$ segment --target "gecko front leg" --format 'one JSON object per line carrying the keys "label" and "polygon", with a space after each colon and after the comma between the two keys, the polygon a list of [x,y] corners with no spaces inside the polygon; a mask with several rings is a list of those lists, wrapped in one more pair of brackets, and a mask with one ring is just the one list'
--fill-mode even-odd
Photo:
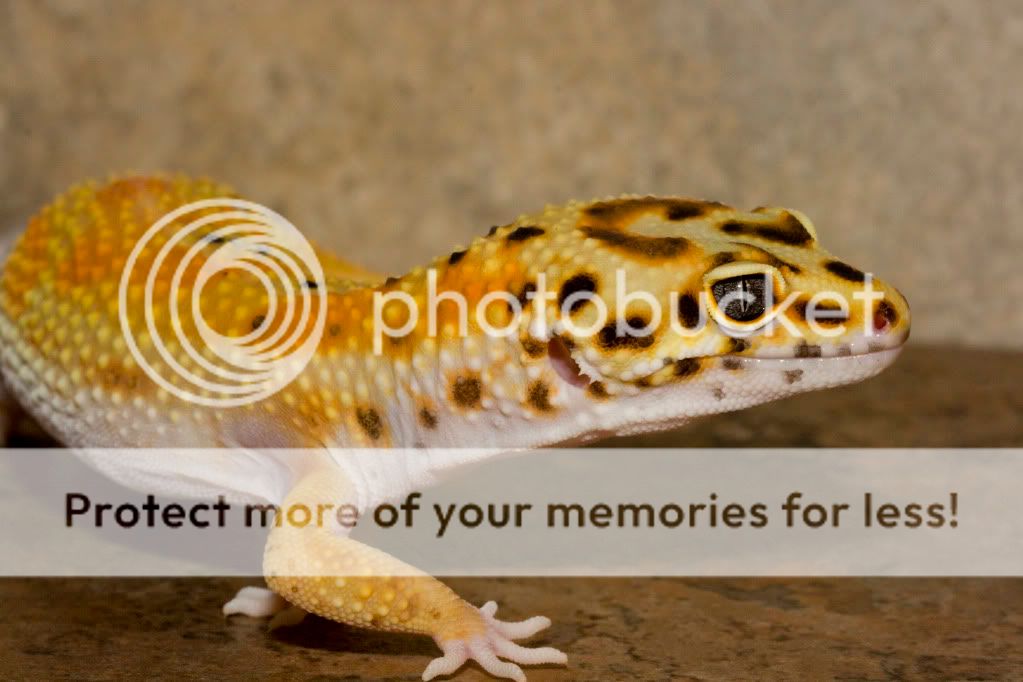
{"label": "gecko front leg", "polygon": [[[264,555],[264,573],[269,587],[286,601],[302,609],[342,623],[379,630],[431,635],[444,654],[430,663],[422,675],[424,680],[452,673],[469,660],[476,660],[486,671],[498,677],[521,681],[527,679],[518,664],[566,663],[567,655],[551,647],[525,648],[513,642],[532,635],[551,625],[548,618],[536,617],[513,623],[496,620],[497,605],[492,601],[478,609],[459,597],[454,591],[436,579],[383,552],[347,537],[340,529],[313,522],[301,527],[284,522],[271,529]],[[338,469],[319,469],[304,476],[286,498],[282,509],[320,509],[352,499],[350,483]]]}

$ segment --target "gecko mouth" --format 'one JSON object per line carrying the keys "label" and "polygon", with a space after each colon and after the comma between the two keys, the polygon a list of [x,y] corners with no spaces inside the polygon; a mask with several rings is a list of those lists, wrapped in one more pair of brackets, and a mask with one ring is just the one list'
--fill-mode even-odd
{"label": "gecko mouth", "polygon": [[553,337],[548,343],[548,356],[551,364],[557,375],[569,384],[583,389],[590,384],[593,379],[584,373],[578,362],[574,359],[565,341],[559,337]]}
{"label": "gecko mouth", "polygon": [[[909,334],[900,333],[870,340],[862,339],[852,343],[823,348],[807,346],[781,352],[754,355],[738,354],[728,354],[677,359],[673,358],[664,359],[661,364],[654,362],[650,363],[651,371],[647,374],[653,374],[662,366],[681,361],[693,361],[698,363],[715,359],[731,361],[734,369],[744,366],[748,368],[758,367],[809,368],[837,361],[841,364],[864,362],[875,363],[883,367],[888,366],[899,355]],[[566,339],[556,336],[548,341],[548,357],[553,371],[566,383],[577,388],[584,389],[594,382],[610,379],[582,357],[576,357]],[[644,378],[642,373],[632,377],[613,377],[617,381],[627,381]]]}

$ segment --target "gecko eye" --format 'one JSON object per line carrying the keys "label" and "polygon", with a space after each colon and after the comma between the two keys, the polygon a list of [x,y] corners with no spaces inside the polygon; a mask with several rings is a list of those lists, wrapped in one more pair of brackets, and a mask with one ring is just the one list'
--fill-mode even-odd
{"label": "gecko eye", "polygon": [[750,262],[735,262],[720,266],[705,275],[704,283],[711,314],[721,325],[747,331],[751,331],[763,324],[774,309],[775,296],[784,294],[785,283],[776,269],[766,264]]}
{"label": "gecko eye", "polygon": [[761,274],[743,275],[720,280],[714,283],[711,288],[714,299],[720,311],[729,319],[737,322],[746,323],[754,321],[763,316],[767,309],[767,303],[768,275]]}

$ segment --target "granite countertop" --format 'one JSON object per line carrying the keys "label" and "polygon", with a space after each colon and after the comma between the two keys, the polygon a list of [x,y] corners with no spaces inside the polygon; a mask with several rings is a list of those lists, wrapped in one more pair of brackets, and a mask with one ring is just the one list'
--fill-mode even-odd
{"label": "granite countertop", "polygon": [[[538,642],[568,651],[570,667],[529,669],[529,680],[698,680],[773,679],[795,680],[1020,679],[1023,675],[1023,579],[633,579],[561,578],[557,579],[452,579],[447,582],[471,602],[497,599],[506,618],[543,613],[555,624]],[[267,634],[264,622],[240,617],[225,623],[218,608],[248,579],[10,579],[0,581],[0,677],[7,679],[68,679],[181,678],[343,680],[415,680],[436,650],[430,639],[365,632],[312,617],[299,626]],[[716,446],[908,446],[1019,447],[1023,439],[1023,354],[936,346],[911,346],[893,369],[867,383],[759,407],[731,417],[708,419],[680,432],[616,441],[612,444]],[[460,681],[491,679],[473,664],[455,676]],[[22,427],[18,442],[38,441],[37,433]]]}

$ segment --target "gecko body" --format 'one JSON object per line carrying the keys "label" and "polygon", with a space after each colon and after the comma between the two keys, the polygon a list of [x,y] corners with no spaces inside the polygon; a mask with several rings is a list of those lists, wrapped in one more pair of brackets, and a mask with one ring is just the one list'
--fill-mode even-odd
{"label": "gecko body", "polygon": [[[118,287],[131,251],[149,226],[178,206],[234,194],[217,183],[178,176],[121,178],[74,187],[36,215],[13,246],[0,275],[0,355],[5,386],[57,439],[72,447],[239,447],[258,454],[260,448],[425,448],[434,453],[456,448],[522,448],[593,440],[604,436],[673,428],[699,416],[736,410],[792,394],[860,381],[891,365],[908,336],[911,312],[898,290],[825,252],[810,221],[798,211],[770,207],[744,211],[706,200],[630,196],[553,206],[492,228],[470,244],[396,278],[368,272],[316,247],[324,278],[294,284],[317,290],[313,305],[325,320],[313,354],[294,380],[256,403],[221,410],[181,400],[147,375],[126,345],[124,329],[142,329],[144,268],[127,282],[126,307],[118,303]],[[263,564],[271,591],[244,590],[226,610],[267,616],[290,605],[357,626],[430,634],[445,653],[428,666],[423,679],[452,672],[471,658],[495,675],[524,680],[519,664],[564,662],[564,655],[550,648],[527,649],[511,642],[546,627],[543,617],[512,624],[496,620],[492,603],[474,609],[441,583],[329,528],[304,533],[284,527],[271,531]],[[199,302],[180,323],[187,338],[198,338],[198,318],[228,337],[269,334],[290,324],[269,304],[256,276],[229,270],[199,286],[198,271],[225,245],[213,226],[171,248],[172,260],[191,248],[198,258],[177,282]],[[351,472],[327,459],[293,471],[271,462],[280,496],[291,503],[366,498]],[[265,500],[268,494],[239,473],[228,485],[240,499]],[[444,294],[457,294],[471,314],[449,300],[436,307],[432,328],[426,315],[408,325],[410,315]],[[152,314],[159,333],[173,336],[169,302],[156,302]],[[139,331],[137,347],[147,360],[162,365],[151,336]],[[370,569],[352,579],[338,564],[353,557]],[[186,365],[202,368],[178,343],[169,352]],[[398,483],[373,492],[374,499],[396,494]],[[172,275],[157,273],[156,289],[167,289]],[[536,306],[539,291],[551,293],[547,307]],[[168,489],[174,492],[176,468],[168,466]],[[498,337],[484,326],[509,330]],[[463,459],[449,454],[452,468]]]}

